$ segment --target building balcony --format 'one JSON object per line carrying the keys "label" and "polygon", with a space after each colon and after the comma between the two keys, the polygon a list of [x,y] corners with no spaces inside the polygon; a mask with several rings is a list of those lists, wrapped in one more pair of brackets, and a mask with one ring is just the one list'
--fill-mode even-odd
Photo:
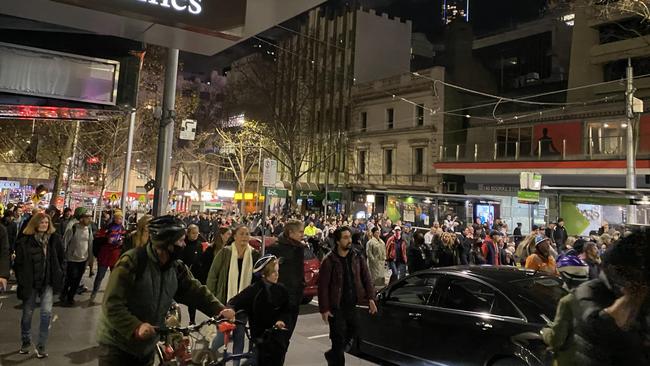
{"label": "building balcony", "polygon": [[[559,140],[559,146],[555,145],[556,141],[543,141],[539,140],[535,143],[529,141],[518,141],[468,144],[448,144],[439,146],[438,158],[439,162],[478,162],[501,161],[550,161],[601,160],[613,160],[624,159],[626,155],[627,139],[623,136],[610,136],[606,137],[600,137],[568,139]],[[642,143],[636,155],[650,157],[650,146]]]}

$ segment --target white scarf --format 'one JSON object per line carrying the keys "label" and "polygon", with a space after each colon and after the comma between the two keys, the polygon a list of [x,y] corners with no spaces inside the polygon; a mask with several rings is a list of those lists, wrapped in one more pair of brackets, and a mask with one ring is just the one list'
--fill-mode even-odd
{"label": "white scarf", "polygon": [[240,278],[240,274],[237,260],[239,256],[237,247],[234,243],[231,245],[232,251],[228,276],[227,302],[240,292],[251,284],[252,280],[253,265],[252,260],[252,252],[253,248],[247,245],[243,258],[241,277],[239,283],[239,287],[237,287],[238,279]]}

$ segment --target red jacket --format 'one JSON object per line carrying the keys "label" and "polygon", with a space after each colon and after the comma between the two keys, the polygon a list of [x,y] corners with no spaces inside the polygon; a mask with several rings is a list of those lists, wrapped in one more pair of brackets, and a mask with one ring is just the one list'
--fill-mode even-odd
{"label": "red jacket", "polygon": [[488,264],[493,265],[501,265],[500,260],[500,252],[498,246],[490,237],[486,237],[482,245],[482,253]]}
{"label": "red jacket", "polygon": [[[344,264],[344,259],[334,252],[330,252],[323,260],[321,264],[318,283],[318,297],[320,314],[340,308],[343,286]],[[375,300],[375,291],[367,265],[364,259],[351,250],[347,255],[352,257],[352,269],[354,280],[354,285],[356,292],[357,304],[362,305],[368,305],[369,300]]]}
{"label": "red jacket", "polygon": [[[386,245],[387,261],[396,261],[396,248],[395,241],[396,239],[394,235],[387,239]],[[407,246],[404,240],[400,237],[400,241],[402,242],[401,247],[402,256],[404,263],[407,263]]]}

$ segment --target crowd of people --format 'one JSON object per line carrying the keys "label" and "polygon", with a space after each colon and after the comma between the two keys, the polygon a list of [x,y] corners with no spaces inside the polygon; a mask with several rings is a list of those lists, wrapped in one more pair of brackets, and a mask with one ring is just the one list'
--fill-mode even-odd
{"label": "crowd of people", "polygon": [[[98,332],[101,365],[130,364],[151,364],[156,340],[156,327],[163,325],[166,312],[175,301],[188,305],[190,323],[195,323],[197,309],[211,317],[219,315],[240,320],[233,334],[233,352],[244,353],[245,337],[243,324],[249,322],[253,340],[266,337],[268,329],[278,329],[272,347],[260,343],[255,352],[265,365],[282,365],[297,321],[304,288],[304,246],[311,246],[322,260],[318,288],[319,309],[324,321],[329,324],[332,347],[325,355],[328,365],[342,365],[356,333],[355,307],[366,306],[371,315],[377,311],[374,299],[376,289],[412,273],[429,268],[459,265],[485,265],[522,267],[562,278],[571,289],[589,280],[605,281],[603,255],[613,244],[622,242],[624,228],[615,229],[606,224],[587,238],[568,236],[562,218],[549,225],[535,226],[524,236],[521,223],[511,232],[505,223],[496,218],[490,225],[478,221],[464,227],[450,216],[441,224],[436,222],[427,230],[384,217],[374,217],[364,220],[348,217],[293,214],[263,218],[260,214],[230,215],[220,213],[172,214],[155,218],[147,214],[124,213],[116,209],[103,211],[98,224],[93,222],[91,213],[82,207],[61,212],[53,208],[42,211],[21,203],[6,209],[0,235],[0,290],[6,289],[10,268],[15,272],[18,287],[17,296],[23,301],[20,354],[29,354],[32,345],[31,328],[34,309],[40,308],[40,327],[35,353],[38,358],[47,357],[47,345],[54,297],[57,293],[62,306],[75,306],[75,297],[85,290],[81,280],[85,273],[94,278],[89,303],[94,304],[106,274],[110,274],[102,302],[104,306]],[[555,324],[564,324],[564,331],[550,327],[545,336],[553,348],[557,346],[559,336],[552,340],[548,334],[566,334],[567,312],[578,300],[571,298],[561,301]],[[268,247],[264,257],[250,245],[251,236],[277,235],[277,244]],[[614,299],[631,295],[632,288],[623,281]],[[211,345],[216,352],[225,342],[220,332]],[[620,274],[609,274],[609,282],[620,280]],[[614,263],[621,259],[604,256]],[[631,306],[629,298],[621,307]],[[613,309],[616,322],[619,310]]]}

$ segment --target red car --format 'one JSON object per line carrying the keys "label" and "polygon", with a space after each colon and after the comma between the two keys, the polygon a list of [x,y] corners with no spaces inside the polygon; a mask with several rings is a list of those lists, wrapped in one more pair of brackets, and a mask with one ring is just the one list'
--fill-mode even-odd
{"label": "red car", "polygon": [[[320,266],[320,262],[309,246],[304,246],[304,275],[305,287],[303,293],[303,304],[309,303],[317,293],[317,288]],[[258,251],[261,247],[261,237],[251,237],[249,244]],[[277,242],[277,238],[272,236],[266,236],[264,240],[265,244],[265,249],[273,245]]]}

